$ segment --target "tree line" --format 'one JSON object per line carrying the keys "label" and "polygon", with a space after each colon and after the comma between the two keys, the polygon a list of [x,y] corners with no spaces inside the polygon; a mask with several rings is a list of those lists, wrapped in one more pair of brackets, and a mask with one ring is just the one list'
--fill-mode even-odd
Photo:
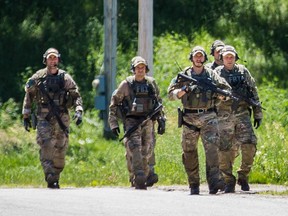
{"label": "tree line", "polygon": [[[91,83],[94,78],[100,71],[103,61],[103,0],[87,0],[83,1],[69,0],[54,1],[28,0],[24,1],[0,0],[0,60],[0,77],[1,81],[0,90],[0,102],[4,102],[11,98],[18,102],[22,101],[24,93],[23,87],[27,78],[43,66],[42,61],[42,55],[48,47],[55,47],[60,50],[62,57],[62,65],[74,78],[80,86],[82,94],[88,98],[84,102],[88,108],[93,106],[93,94]],[[224,39],[228,37],[245,37],[241,46],[248,50],[259,49],[265,53],[265,57],[261,62],[265,63],[258,67],[260,84],[266,80],[276,80],[279,87],[287,87],[286,75],[288,55],[287,37],[288,33],[287,13],[288,3],[283,0],[276,1],[272,0],[261,1],[257,0],[229,0],[214,1],[204,0],[200,1],[192,0],[173,0],[169,1],[161,0],[154,0],[154,37],[160,37],[166,33],[176,33],[184,36],[193,41],[193,33],[203,29],[215,38]],[[118,24],[118,43],[117,52],[119,59],[117,67],[124,67],[137,50],[138,24],[138,0],[118,0]]]}

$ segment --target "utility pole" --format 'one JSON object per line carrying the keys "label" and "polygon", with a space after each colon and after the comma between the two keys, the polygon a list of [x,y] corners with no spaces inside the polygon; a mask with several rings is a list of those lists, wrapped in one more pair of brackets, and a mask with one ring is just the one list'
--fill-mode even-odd
{"label": "utility pole", "polygon": [[[108,120],[110,99],[114,90],[116,86],[116,59],[117,37],[117,0],[103,0],[104,4],[104,68],[103,73],[96,77],[92,84],[97,90],[98,94],[95,98],[95,108],[101,111],[100,115],[104,122],[104,138],[112,138],[114,137],[109,126]],[[138,55],[141,55],[147,62],[150,70],[149,75],[153,76],[153,0],[138,0]]]}
{"label": "utility pole", "polygon": [[104,62],[105,96],[105,110],[103,110],[104,132],[104,137],[111,138],[112,133],[108,122],[109,108],[110,100],[113,92],[116,86],[116,80],[115,82],[116,72],[116,58],[117,36],[117,0],[104,0],[104,29],[105,27],[104,34]]}
{"label": "utility pole", "polygon": [[139,0],[138,3],[138,51],[138,55],[142,56],[147,62],[150,70],[149,75],[153,76],[153,0]]}

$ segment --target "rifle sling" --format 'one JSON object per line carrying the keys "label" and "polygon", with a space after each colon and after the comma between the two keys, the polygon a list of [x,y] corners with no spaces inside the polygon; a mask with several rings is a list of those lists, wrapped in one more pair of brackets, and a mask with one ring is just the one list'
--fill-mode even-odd
{"label": "rifle sling", "polygon": [[157,108],[146,116],[147,117],[142,118],[138,125],[136,125],[125,132],[124,136],[119,140],[121,142],[125,137],[129,137],[139,126],[143,125],[143,123],[149,120],[162,109],[162,108],[163,107],[161,103]]}
{"label": "rifle sling", "polygon": [[[68,138],[69,129],[68,131],[68,129],[64,124],[62,121],[60,116],[59,115],[58,111],[55,110],[60,110],[59,108],[50,97],[48,93],[45,89],[44,85],[42,81],[40,81],[38,86],[39,86],[40,91],[46,96],[49,102],[50,106],[48,106],[49,112],[45,119],[48,121],[49,121],[54,115],[60,127],[63,131]],[[55,109],[54,112],[50,109]]]}
{"label": "rifle sling", "polygon": [[182,124],[186,126],[190,129],[196,132],[199,132],[200,130],[201,129],[193,125],[189,124],[183,120]]}

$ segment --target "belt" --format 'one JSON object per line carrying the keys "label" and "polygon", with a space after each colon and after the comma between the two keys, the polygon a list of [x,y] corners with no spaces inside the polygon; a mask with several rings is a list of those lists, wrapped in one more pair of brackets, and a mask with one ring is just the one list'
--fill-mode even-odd
{"label": "belt", "polygon": [[184,109],[184,113],[199,113],[197,114],[202,113],[216,111],[215,108],[210,108],[208,109]]}
{"label": "belt", "polygon": [[147,118],[144,116],[137,116],[133,115],[129,115],[125,117],[128,118],[129,118],[141,120]]}

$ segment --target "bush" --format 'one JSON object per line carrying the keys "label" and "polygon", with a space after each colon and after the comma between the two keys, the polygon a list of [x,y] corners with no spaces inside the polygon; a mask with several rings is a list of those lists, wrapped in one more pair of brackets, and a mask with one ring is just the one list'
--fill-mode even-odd
{"label": "bush", "polygon": [[2,129],[6,129],[13,125],[15,121],[19,119],[19,105],[13,100],[15,99],[10,98],[7,102],[3,103],[0,102],[0,128]]}

